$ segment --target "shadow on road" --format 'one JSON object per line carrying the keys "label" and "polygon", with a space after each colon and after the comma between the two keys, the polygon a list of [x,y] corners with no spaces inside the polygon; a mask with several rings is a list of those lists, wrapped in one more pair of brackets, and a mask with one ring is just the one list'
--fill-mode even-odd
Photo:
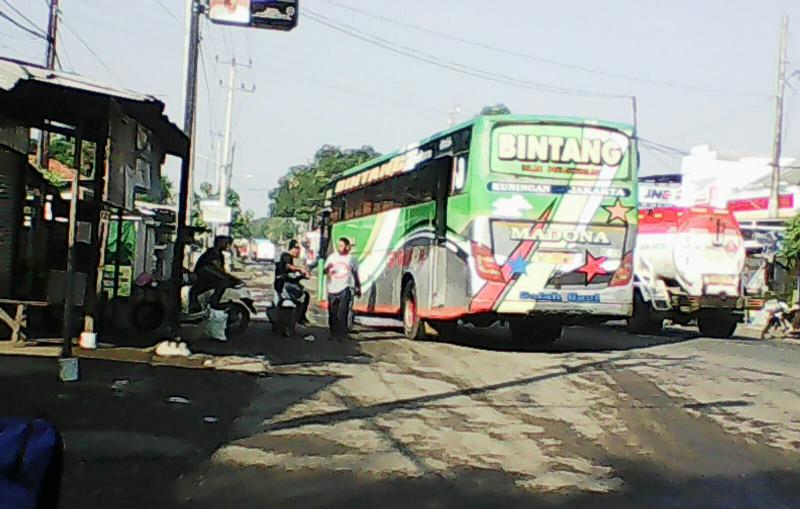
{"label": "shadow on road", "polygon": [[666,329],[661,335],[638,335],[627,332],[623,327],[616,325],[587,327],[565,327],[561,338],[552,344],[537,344],[532,338],[530,342],[512,340],[506,328],[497,326],[486,329],[476,329],[460,327],[455,335],[440,337],[436,341],[494,351],[567,353],[578,352],[610,352],[640,349],[689,341],[699,338],[698,334],[683,330]]}
{"label": "shadow on road", "polygon": [[337,509],[375,508],[392,509],[452,508],[467,509],[503,508],[616,509],[623,507],[655,509],[681,507],[702,507],[706,509],[725,509],[744,506],[750,509],[771,509],[777,507],[793,507],[800,494],[795,471],[780,469],[757,471],[743,466],[742,472],[725,475],[697,475],[687,476],[667,471],[647,461],[610,460],[620,466],[613,470],[626,481],[619,491],[605,494],[582,491],[548,492],[521,489],[512,475],[491,470],[467,469],[448,472],[446,476],[430,474],[418,479],[400,478],[369,479],[352,472],[283,472],[276,469],[213,467],[205,476],[206,482],[194,492],[193,507],[282,508],[307,507]]}

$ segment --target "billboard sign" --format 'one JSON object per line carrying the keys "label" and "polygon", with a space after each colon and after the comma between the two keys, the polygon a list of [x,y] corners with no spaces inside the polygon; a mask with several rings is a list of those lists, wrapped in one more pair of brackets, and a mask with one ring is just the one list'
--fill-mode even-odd
{"label": "billboard sign", "polygon": [[297,26],[299,14],[299,0],[210,0],[208,15],[210,20],[215,23],[275,30],[289,31]]}
{"label": "billboard sign", "polygon": [[217,201],[209,200],[200,202],[201,216],[203,221],[208,224],[214,224],[221,225],[230,224],[232,220],[232,211],[231,207],[226,206]]}

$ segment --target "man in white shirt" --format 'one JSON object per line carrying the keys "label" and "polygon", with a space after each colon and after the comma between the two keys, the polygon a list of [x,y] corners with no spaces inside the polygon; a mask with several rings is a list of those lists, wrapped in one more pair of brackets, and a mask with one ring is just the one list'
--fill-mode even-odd
{"label": "man in white shirt", "polygon": [[327,258],[324,269],[326,277],[326,283],[330,332],[332,339],[340,340],[349,334],[349,319],[353,302],[353,296],[361,297],[361,285],[358,273],[358,267],[355,258],[350,254],[351,244],[347,238],[339,238],[337,245],[337,252]]}

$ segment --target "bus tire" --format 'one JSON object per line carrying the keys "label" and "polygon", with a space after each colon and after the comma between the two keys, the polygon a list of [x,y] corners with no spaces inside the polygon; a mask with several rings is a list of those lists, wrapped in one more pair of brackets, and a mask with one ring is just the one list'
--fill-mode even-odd
{"label": "bus tire", "polygon": [[408,280],[403,287],[402,294],[402,317],[404,333],[407,339],[415,340],[424,339],[424,327],[419,317],[415,285],[413,280]]}
{"label": "bus tire", "polygon": [[562,330],[562,325],[559,321],[545,319],[541,320],[523,319],[509,321],[509,327],[512,339],[515,342],[539,345],[546,345],[554,343],[560,338]]}
{"label": "bus tire", "polygon": [[713,338],[724,339],[731,338],[733,335],[739,322],[739,317],[731,313],[719,310],[702,310],[697,317],[698,327],[701,335]]}
{"label": "bus tire", "polygon": [[634,291],[633,315],[628,320],[628,331],[634,334],[645,335],[657,335],[661,333],[663,328],[663,318],[654,314],[649,303],[643,299],[639,291]]}

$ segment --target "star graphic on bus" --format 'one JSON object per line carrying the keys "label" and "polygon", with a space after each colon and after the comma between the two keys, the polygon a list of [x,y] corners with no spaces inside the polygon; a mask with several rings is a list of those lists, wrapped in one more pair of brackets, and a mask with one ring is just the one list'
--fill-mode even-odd
{"label": "star graphic on bus", "polygon": [[526,274],[529,262],[520,256],[509,262],[509,266],[511,269],[511,275],[519,275]]}
{"label": "star graphic on bus", "polygon": [[606,275],[609,273],[601,266],[607,261],[607,257],[595,257],[587,251],[586,256],[586,264],[576,271],[585,274],[586,278],[586,283],[588,284],[592,282],[596,276]]}
{"label": "star graphic on bus", "polygon": [[611,224],[615,222],[615,221],[619,221],[623,224],[628,224],[627,215],[628,212],[634,208],[632,207],[626,207],[618,197],[614,204],[610,206],[607,205],[602,207],[604,209],[609,213],[607,224]]}

